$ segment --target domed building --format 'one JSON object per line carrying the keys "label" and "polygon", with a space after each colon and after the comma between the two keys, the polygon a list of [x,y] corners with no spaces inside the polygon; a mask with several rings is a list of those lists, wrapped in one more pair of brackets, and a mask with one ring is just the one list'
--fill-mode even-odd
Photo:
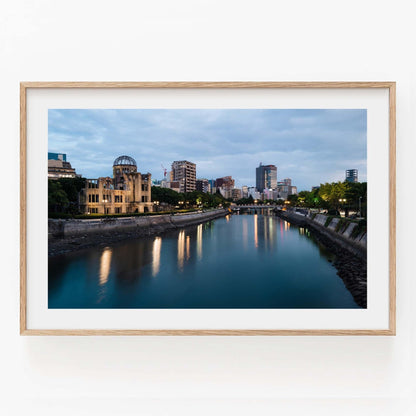
{"label": "domed building", "polygon": [[113,165],[113,177],[101,177],[97,179],[87,179],[85,187],[80,193],[80,210],[85,213],[112,214],[118,214],[139,213],[152,211],[151,194],[151,173],[142,174],[137,171],[137,163],[131,156],[122,155],[115,159]]}

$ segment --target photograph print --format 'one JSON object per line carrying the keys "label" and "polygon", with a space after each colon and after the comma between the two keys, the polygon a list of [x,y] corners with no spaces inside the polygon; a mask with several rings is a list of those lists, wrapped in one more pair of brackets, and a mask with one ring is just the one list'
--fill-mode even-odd
{"label": "photograph print", "polygon": [[367,309],[367,109],[48,109],[48,309],[146,309]]}

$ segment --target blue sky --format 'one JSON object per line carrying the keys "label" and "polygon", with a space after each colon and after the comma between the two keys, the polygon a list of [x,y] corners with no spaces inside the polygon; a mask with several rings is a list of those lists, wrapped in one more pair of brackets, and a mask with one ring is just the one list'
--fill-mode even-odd
{"label": "blue sky", "polygon": [[197,164],[197,177],[208,179],[231,175],[236,181],[236,186],[255,186],[255,169],[260,163],[277,165],[278,180],[289,177],[299,190],[307,190],[320,183],[345,180],[345,169],[359,169],[359,181],[366,181],[366,158],[367,114],[365,109],[320,110],[240,109],[203,110],[193,109],[110,109],[106,110],[76,109],[50,109],[48,116],[48,150],[52,152],[67,153],[67,159],[78,173],[88,178],[112,175],[112,164],[115,158],[125,154],[133,157],[137,162],[139,171],[143,173],[150,172],[154,180],[163,178],[162,164],[169,170],[173,160],[188,160]]}

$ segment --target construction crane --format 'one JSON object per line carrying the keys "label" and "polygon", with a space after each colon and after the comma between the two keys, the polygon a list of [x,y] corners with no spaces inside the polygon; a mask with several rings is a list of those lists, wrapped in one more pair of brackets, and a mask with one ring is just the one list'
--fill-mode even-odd
{"label": "construction crane", "polygon": [[163,170],[164,175],[164,179],[166,179],[167,171],[167,170],[163,165],[162,163],[161,166]]}

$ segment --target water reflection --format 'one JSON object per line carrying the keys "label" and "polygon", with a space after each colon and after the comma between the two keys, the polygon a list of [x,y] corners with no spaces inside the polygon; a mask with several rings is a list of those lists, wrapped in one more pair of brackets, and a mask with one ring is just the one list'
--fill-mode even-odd
{"label": "water reflection", "polygon": [[184,262],[185,244],[185,231],[180,231],[178,235],[177,247],[177,251],[178,267],[181,272],[183,269]]}
{"label": "water reflection", "polygon": [[256,249],[258,246],[258,215],[256,214],[254,214],[254,242]]}
{"label": "water reflection", "polygon": [[243,240],[244,248],[247,249],[248,237],[248,220],[244,218],[242,224],[242,228]]}
{"label": "water reflection", "polygon": [[190,235],[186,236],[186,260],[189,260],[190,258],[190,236],[188,236]]}
{"label": "water reflection", "polygon": [[152,262],[152,276],[154,277],[159,273],[160,265],[160,259],[161,251],[162,241],[161,237],[156,237],[153,243],[153,247],[152,254],[153,257]]}
{"label": "water reflection", "polygon": [[255,213],[252,222],[248,215],[239,215],[222,218],[212,222],[164,233],[162,237],[146,237],[117,244],[104,249],[97,247],[49,259],[49,308],[309,308],[349,308],[356,307],[352,297],[336,274],[336,270],[328,260],[329,256],[310,235],[306,228],[290,226],[287,222],[272,216],[265,216]]}
{"label": "water reflection", "polygon": [[198,260],[201,260],[202,258],[202,238],[203,224],[201,224],[197,226],[197,238],[196,242],[197,246],[197,256]]}
{"label": "water reflection", "polygon": [[107,247],[106,247],[103,252],[100,259],[99,281],[100,286],[102,286],[106,284],[110,273],[112,252],[111,248]]}

